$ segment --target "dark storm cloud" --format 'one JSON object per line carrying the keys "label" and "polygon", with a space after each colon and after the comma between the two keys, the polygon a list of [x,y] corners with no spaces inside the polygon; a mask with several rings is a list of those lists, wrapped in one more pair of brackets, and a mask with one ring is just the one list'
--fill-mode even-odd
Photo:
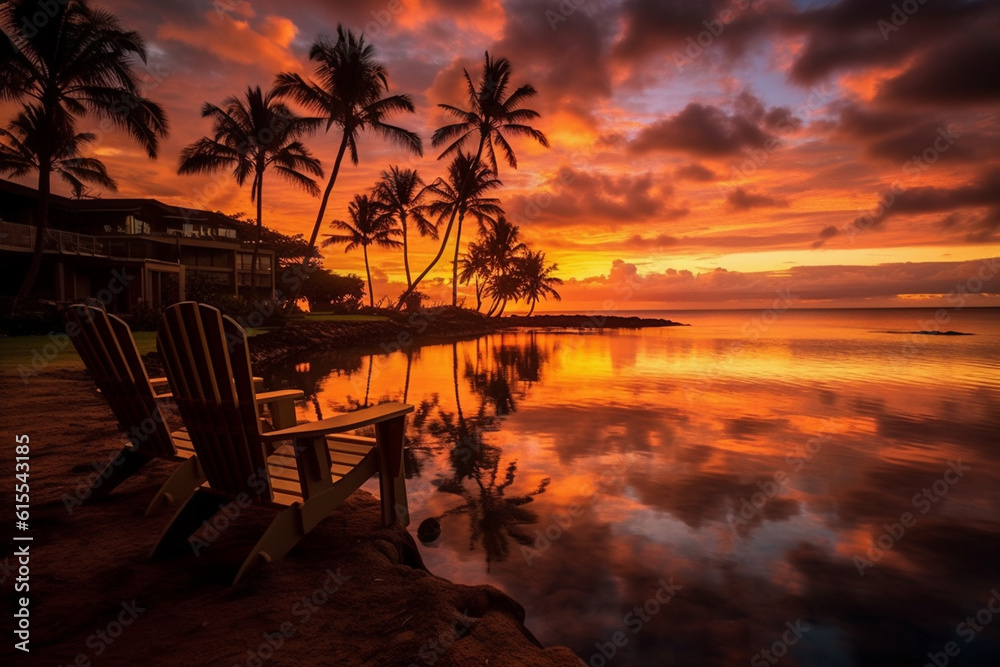
{"label": "dark storm cloud", "polygon": [[538,193],[511,197],[507,210],[510,217],[519,222],[523,219],[544,221],[545,226],[564,224],[578,224],[587,220],[600,219],[624,222],[639,220],[676,218],[687,214],[687,209],[671,207],[673,187],[666,179],[652,173],[638,174],[610,174],[597,171],[586,171],[563,167],[557,176],[545,184],[546,189]]}
{"label": "dark storm cloud", "polygon": [[742,211],[749,210],[753,208],[772,207],[781,207],[788,206],[787,200],[780,198],[753,192],[741,187],[737,187],[727,195],[726,201],[730,208],[736,211]]}
{"label": "dark storm cloud", "polygon": [[676,169],[674,173],[676,178],[702,182],[707,182],[715,180],[718,176],[715,172],[699,163],[690,163]]}
{"label": "dark storm cloud", "polygon": [[810,84],[839,70],[852,69],[864,70],[874,66],[890,66],[900,64],[912,55],[939,41],[957,37],[962,33],[954,28],[989,12],[988,4],[955,0],[928,0],[924,3],[912,0],[917,9],[911,13],[902,11],[899,0],[845,0],[832,5],[798,13],[789,13],[784,17],[783,26],[788,33],[805,35],[807,42],[789,73],[793,81],[803,84]]}
{"label": "dark storm cloud", "polygon": [[[628,145],[629,150],[640,153],[662,150],[680,151],[704,157],[716,157],[734,155],[746,149],[777,145],[777,130],[778,126],[789,128],[795,125],[787,109],[780,107],[765,110],[760,100],[746,93],[737,96],[734,110],[731,114],[715,106],[692,102],[675,115],[662,119],[644,127]],[[778,121],[778,117],[785,119],[783,124]]]}
{"label": "dark storm cloud", "polygon": [[681,0],[626,0],[621,7],[620,21],[623,26],[622,32],[612,51],[613,56],[624,62],[635,62],[658,52],[670,53],[676,63],[689,62],[700,55],[700,49],[717,45],[730,55],[740,55],[753,39],[775,26],[783,11],[772,12],[765,10],[782,9],[783,3],[764,0],[710,0],[698,3]]}
{"label": "dark storm cloud", "polygon": [[606,53],[612,34],[613,25],[601,11],[579,9],[564,21],[553,24],[546,14],[549,5],[528,0],[515,0],[505,4],[506,20],[502,36],[492,48],[490,52],[516,60],[520,72],[538,88],[542,96],[568,111],[587,117],[596,99],[610,97],[612,86]]}
{"label": "dark storm cloud", "polygon": [[[937,225],[938,229],[962,235],[962,240],[971,243],[983,243],[995,241],[1000,230],[1000,167],[987,167],[972,181],[954,187],[926,186],[906,188],[898,182],[877,197],[869,209],[845,225],[843,230],[852,238],[862,232],[884,229],[887,219],[899,217],[910,217],[934,213],[948,214]],[[828,226],[821,231],[818,238],[811,244],[813,248],[822,247],[826,241],[836,235],[839,231]],[[910,162],[907,166],[919,172],[918,163]]]}
{"label": "dark storm cloud", "polygon": [[965,30],[954,33],[951,38],[921,55],[913,65],[881,86],[876,100],[902,104],[915,103],[948,107],[1000,101],[1000,25],[995,15],[982,19]]}

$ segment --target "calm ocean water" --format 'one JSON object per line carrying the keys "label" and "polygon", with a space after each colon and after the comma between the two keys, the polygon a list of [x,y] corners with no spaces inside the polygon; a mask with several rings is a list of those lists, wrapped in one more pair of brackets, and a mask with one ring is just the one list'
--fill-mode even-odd
{"label": "calm ocean water", "polygon": [[[414,531],[423,519],[438,518],[443,535],[420,549],[430,571],[459,583],[492,583],[526,606],[528,627],[545,644],[567,644],[589,665],[853,665],[1000,665],[1000,309],[972,309],[937,311],[909,310],[674,311],[658,314],[693,326],[603,333],[519,332],[381,354],[346,351],[304,357],[274,380],[305,388],[311,399],[300,406],[300,418],[312,419],[379,400],[405,400],[418,406],[409,431],[408,487]],[[909,332],[934,329],[963,331],[971,336],[917,336]]]}

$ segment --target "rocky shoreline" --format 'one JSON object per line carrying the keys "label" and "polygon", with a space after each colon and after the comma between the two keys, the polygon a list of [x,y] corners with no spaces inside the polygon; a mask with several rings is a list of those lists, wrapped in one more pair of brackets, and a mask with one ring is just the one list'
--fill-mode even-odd
{"label": "rocky shoreline", "polygon": [[579,330],[630,329],[687,326],[670,320],[600,315],[544,315],[489,318],[470,311],[446,308],[428,310],[408,315],[401,314],[385,321],[363,322],[304,322],[292,323],[282,329],[255,336],[250,339],[250,354],[255,370],[264,370],[286,359],[313,350],[337,348],[360,348],[380,350],[389,353],[404,348],[467,339],[511,329],[564,329]]}
{"label": "rocky shoreline", "polygon": [[[31,434],[31,587],[31,654],[48,664],[136,665],[141,664],[287,665],[320,664],[357,665],[456,665],[511,664],[553,667],[583,664],[567,647],[543,648],[527,629],[523,606],[494,587],[458,585],[427,571],[411,533],[399,525],[381,528],[380,506],[374,495],[357,491],[284,559],[262,568],[235,587],[222,584],[273,518],[273,510],[247,506],[231,524],[203,527],[198,534],[210,546],[163,560],[150,560],[149,552],[172,512],[143,517],[145,505],[177,464],[156,459],[105,498],[83,506],[68,501],[121,447],[122,439],[109,408],[83,371],[62,369],[42,372],[11,397],[0,419],[0,432]],[[15,561],[12,545],[0,552],[0,565]],[[11,386],[18,378],[0,370],[0,382]],[[12,505],[12,484],[0,496]]]}

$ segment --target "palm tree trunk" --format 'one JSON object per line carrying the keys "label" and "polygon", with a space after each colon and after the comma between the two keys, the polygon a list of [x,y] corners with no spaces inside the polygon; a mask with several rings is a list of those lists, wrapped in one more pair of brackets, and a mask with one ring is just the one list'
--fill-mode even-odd
{"label": "palm tree trunk", "polygon": [[48,226],[48,220],[51,180],[50,162],[47,158],[39,161],[38,198],[35,223],[36,235],[32,258],[24,278],[14,300],[11,312],[16,312],[18,305],[28,298],[32,292],[40,270],[43,258],[44,236]]}
{"label": "palm tree trunk", "polygon": [[475,291],[477,304],[476,307],[476,312],[480,312],[482,305],[482,296],[483,288],[480,284],[478,274],[475,279]]}
{"label": "palm tree trunk", "polygon": [[453,379],[455,392],[457,416],[460,424],[464,426],[464,418],[461,405],[459,388],[458,373],[458,366],[457,343],[453,341],[452,346],[453,368]]}
{"label": "palm tree trunk", "polygon": [[402,401],[405,404],[407,400],[411,373],[413,351],[411,347],[407,349],[407,363],[404,384],[404,391]]}
{"label": "palm tree trunk", "polygon": [[368,288],[370,300],[370,305],[374,308],[374,303],[372,282],[367,250],[367,245],[362,245],[363,249],[366,269]]}
{"label": "palm tree trunk", "polygon": [[497,314],[497,317],[501,317],[504,311],[508,301],[505,297],[502,302],[501,308]]}
{"label": "palm tree trunk", "polygon": [[531,306],[527,315],[529,317],[531,316],[537,304],[537,301],[531,301]]}
{"label": "palm tree trunk", "polygon": [[[432,269],[440,259],[443,254],[448,242],[449,236],[459,208],[465,203],[459,201],[459,205],[453,210],[440,247],[435,257],[401,296],[396,305],[396,310],[398,310],[409,296]],[[485,138],[482,136],[475,159],[472,164],[473,170],[479,164],[484,146]],[[465,188],[467,179],[474,173],[470,170],[460,187],[460,194]]]}
{"label": "palm tree trunk", "polygon": [[364,403],[363,407],[369,407],[369,398],[373,367],[373,355],[369,355],[369,365],[367,377],[366,388]]}
{"label": "palm tree trunk", "polygon": [[[459,255],[462,226],[464,219],[465,210],[459,210],[458,223],[456,230],[456,238],[453,265],[453,307],[457,306],[458,267],[458,263]],[[464,206],[464,202],[463,204],[459,206]]]}
{"label": "palm tree trunk", "polygon": [[300,280],[296,283],[288,297],[286,308],[290,308],[296,301],[302,285],[302,280],[307,279],[305,271],[316,247],[316,242],[322,223],[331,193],[337,178],[348,143],[348,132],[345,130],[329,181],[324,191],[317,217],[310,238],[308,248],[303,258],[301,266],[302,275]]}
{"label": "palm tree trunk", "polygon": [[[262,193],[263,169],[258,165],[259,170],[255,182],[257,211],[256,209],[256,235],[252,257],[250,271],[250,294],[251,298],[256,297],[256,270],[262,233]],[[237,281],[237,297],[238,295],[238,279]]]}
{"label": "palm tree trunk", "polygon": [[403,249],[404,257],[404,266],[408,289],[412,285],[411,274],[408,259],[407,223],[406,214],[405,210],[400,210],[400,220],[402,232]]}

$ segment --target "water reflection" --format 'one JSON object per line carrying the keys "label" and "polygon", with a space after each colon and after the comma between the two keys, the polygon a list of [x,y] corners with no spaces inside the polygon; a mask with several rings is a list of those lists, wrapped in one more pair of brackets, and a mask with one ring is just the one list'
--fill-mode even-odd
{"label": "water reflection", "polygon": [[[788,314],[757,342],[740,339],[745,314],[698,328],[631,332],[613,336],[561,334],[506,334],[388,355],[312,355],[304,373],[288,370],[288,387],[306,375],[311,399],[300,406],[303,419],[320,404],[327,410],[404,397],[418,407],[408,426],[408,487],[415,525],[425,518],[440,518],[443,536],[422,551],[431,570],[460,583],[493,583],[526,606],[528,627],[544,642],[570,645],[587,663],[601,664],[599,647],[620,631],[629,641],[616,649],[615,664],[747,664],[773,646],[797,620],[810,629],[780,659],[781,665],[921,665],[956,640],[963,664],[997,664],[1000,653],[1000,613],[966,642],[957,625],[986,606],[1000,585],[1000,449],[1000,316],[993,310],[957,326],[977,336],[932,339],[890,372],[884,361],[898,355],[904,342],[880,331],[907,328],[872,313],[825,315],[820,319]],[[684,588],[640,624],[629,614],[654,596],[660,581],[671,578]],[[968,469],[952,484],[941,486],[952,461]],[[896,526],[907,511],[914,519],[901,534]]]}

